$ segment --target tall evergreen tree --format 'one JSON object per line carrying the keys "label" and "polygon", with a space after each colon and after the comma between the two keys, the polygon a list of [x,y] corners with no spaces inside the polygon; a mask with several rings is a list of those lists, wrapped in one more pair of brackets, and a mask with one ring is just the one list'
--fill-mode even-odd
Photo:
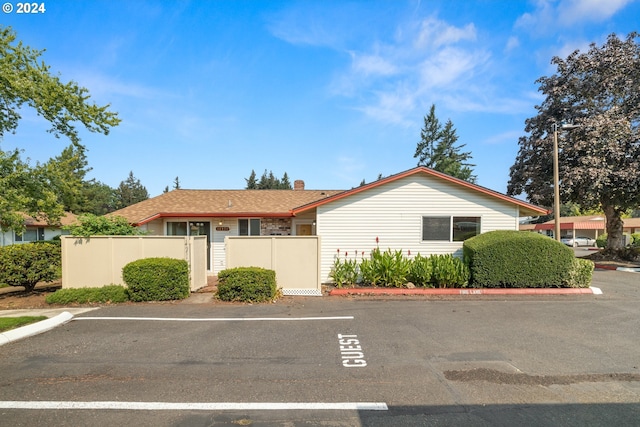
{"label": "tall evergreen tree", "polygon": [[292,185],[289,179],[287,172],[284,172],[284,174],[280,182],[279,188],[282,189],[288,189],[288,190],[292,189]]}
{"label": "tall evergreen tree", "polygon": [[268,189],[292,189],[292,185],[286,171],[281,179],[278,179],[271,170],[269,172],[265,169],[259,181],[256,178],[256,174],[254,170],[251,171],[249,178],[245,178],[246,184],[245,189],[257,189],[261,190]]}
{"label": "tall evergreen tree", "polygon": [[424,126],[421,130],[421,138],[416,147],[414,158],[418,158],[418,166],[425,166],[440,172],[474,183],[476,182],[476,177],[473,173],[472,168],[474,165],[467,162],[471,159],[471,152],[461,152],[461,150],[466,144],[456,145],[458,138],[456,131],[451,120],[447,120],[443,129],[435,113],[435,105],[433,104],[430,109],[429,113],[424,117]]}
{"label": "tall evergreen tree", "polygon": [[116,209],[116,194],[114,189],[104,183],[95,180],[85,181],[83,186],[84,202],[83,208],[81,210],[82,213],[90,213],[98,216],[115,211]]}
{"label": "tall evergreen tree", "polygon": [[181,189],[179,178],[177,175],[174,180],[173,187],[173,189]]}
{"label": "tall evergreen tree", "polygon": [[126,207],[144,200],[148,199],[149,195],[146,188],[141,183],[139,179],[135,178],[131,170],[128,177],[125,181],[122,181],[116,191],[116,205],[118,209]]}
{"label": "tall evergreen tree", "polygon": [[251,173],[249,177],[250,178],[245,178],[246,184],[246,185],[245,189],[249,189],[249,190],[253,189],[257,189],[258,185],[256,178],[256,175],[255,170],[252,169]]}
{"label": "tall evergreen tree", "polygon": [[56,192],[59,201],[63,206],[63,210],[75,213],[81,213],[86,211],[88,202],[87,195],[84,191],[85,187],[85,180],[87,173],[92,170],[88,166],[84,148],[81,146],[70,145],[62,151],[60,155],[49,160],[46,164],[42,165],[44,176],[46,176],[49,186]]}

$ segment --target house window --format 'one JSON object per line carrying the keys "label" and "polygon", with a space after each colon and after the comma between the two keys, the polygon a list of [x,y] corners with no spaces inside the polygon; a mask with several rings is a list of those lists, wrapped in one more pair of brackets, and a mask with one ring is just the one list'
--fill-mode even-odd
{"label": "house window", "polygon": [[480,217],[453,217],[449,216],[443,217],[422,217],[422,241],[463,241],[480,233],[480,227],[481,221]]}
{"label": "house window", "polygon": [[260,219],[253,218],[251,219],[238,219],[239,236],[260,236]]}
{"label": "house window", "polygon": [[23,234],[15,234],[15,242],[25,242],[44,241],[44,227],[39,227],[37,228],[29,228],[25,230]]}
{"label": "house window", "polygon": [[187,236],[187,222],[168,222],[167,225],[167,235],[170,236]]}

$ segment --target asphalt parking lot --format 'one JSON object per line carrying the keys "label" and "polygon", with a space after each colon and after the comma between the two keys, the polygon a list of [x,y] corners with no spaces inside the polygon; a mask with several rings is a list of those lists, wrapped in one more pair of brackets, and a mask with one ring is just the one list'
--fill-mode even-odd
{"label": "asphalt parking lot", "polygon": [[604,295],[503,297],[465,296],[442,298],[293,298],[284,303],[261,305],[161,305],[108,307],[79,315],[71,322],[46,333],[0,347],[0,418],[5,425],[203,425],[314,425],[345,426],[372,425],[637,425],[640,413],[640,274],[597,270],[593,285],[602,288]]}

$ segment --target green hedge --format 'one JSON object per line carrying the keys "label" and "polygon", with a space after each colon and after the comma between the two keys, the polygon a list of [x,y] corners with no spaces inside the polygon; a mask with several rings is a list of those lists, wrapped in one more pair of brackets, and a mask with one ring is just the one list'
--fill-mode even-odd
{"label": "green hedge", "polygon": [[187,261],[168,258],[146,258],[131,262],[123,268],[123,279],[128,288],[127,291],[131,301],[158,301],[184,299],[189,296],[190,291],[189,276],[189,269]]}
{"label": "green hedge", "polygon": [[561,243],[550,238],[536,233],[504,230],[489,232],[479,235],[465,241],[463,245],[464,258],[470,267],[471,275],[471,286],[493,288],[497,287],[522,288],[562,287],[574,282],[569,277],[575,267],[573,251]]}
{"label": "green hedge", "polygon": [[61,258],[61,249],[60,245],[44,242],[46,243],[34,243],[16,244],[8,246],[0,247],[0,284],[12,286],[24,286],[27,292],[31,292],[35,287],[38,282],[50,282],[60,278]]}
{"label": "green hedge", "polygon": [[277,295],[277,289],[275,271],[256,267],[239,267],[221,271],[218,275],[218,284],[217,297],[224,301],[259,302],[269,301],[275,299]]}
{"label": "green hedge", "polygon": [[575,257],[573,260],[571,269],[568,273],[563,283],[563,287],[580,288],[585,288],[590,286],[595,265],[592,261]]}
{"label": "green hedge", "polygon": [[45,300],[47,304],[59,304],[63,305],[68,304],[107,303],[121,303],[129,300],[126,288],[118,285],[109,285],[104,287],[94,288],[82,288],[60,289],[53,293],[48,295]]}

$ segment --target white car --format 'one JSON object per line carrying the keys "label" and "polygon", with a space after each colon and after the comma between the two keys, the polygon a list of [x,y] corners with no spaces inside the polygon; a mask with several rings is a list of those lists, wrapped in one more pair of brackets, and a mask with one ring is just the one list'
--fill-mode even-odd
{"label": "white car", "polygon": [[562,238],[561,241],[564,244],[568,246],[574,247],[575,246],[595,246],[596,242],[596,240],[592,238],[584,237],[577,237],[573,238]]}

